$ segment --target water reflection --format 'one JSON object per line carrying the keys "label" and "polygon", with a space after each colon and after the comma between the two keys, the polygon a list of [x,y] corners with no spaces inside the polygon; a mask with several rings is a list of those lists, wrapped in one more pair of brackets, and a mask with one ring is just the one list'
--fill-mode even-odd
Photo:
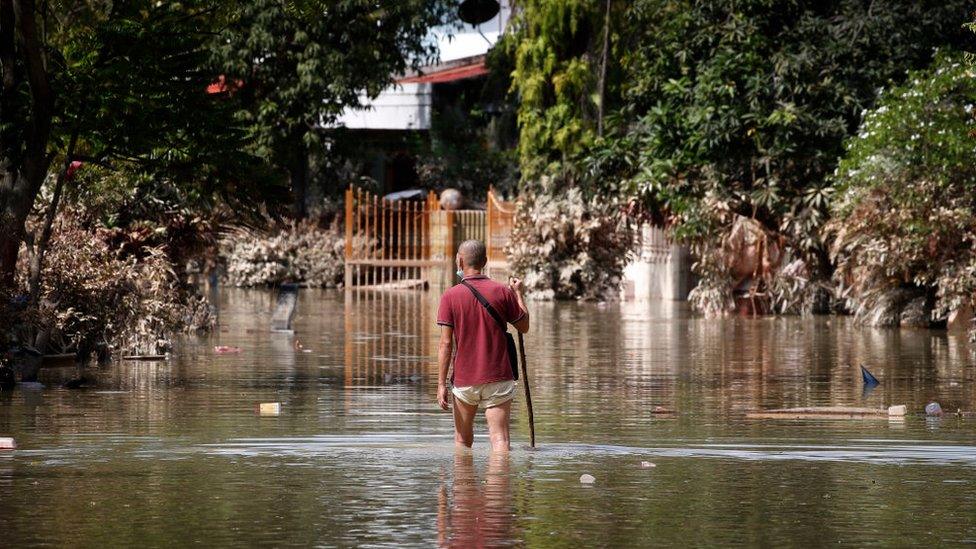
{"label": "water reflection", "polygon": [[516,538],[514,519],[510,455],[506,453],[492,453],[488,456],[486,473],[482,482],[475,470],[473,452],[461,450],[455,454],[453,464],[453,480],[449,486],[447,480],[443,480],[439,491],[437,527],[439,547],[481,547],[513,544]]}
{"label": "water reflection", "polygon": [[[521,398],[513,405],[512,456],[489,459],[483,421],[479,418],[474,454],[454,455],[451,415],[435,406],[436,292],[300,292],[294,336],[269,333],[273,293],[224,289],[220,294],[222,327],[209,338],[188,339],[169,362],[123,362],[90,370],[98,382],[95,389],[67,390],[60,383],[77,375],[73,369],[43,369],[44,389],[0,393],[0,436],[15,436],[21,449],[0,456],[0,514],[5,520],[1,545],[145,545],[148,538],[177,545],[394,546],[522,544],[530,546],[714,545],[945,544],[975,539],[976,421],[949,418],[931,422],[911,415],[902,422],[747,420],[744,411],[790,406],[907,404],[914,411],[937,399],[947,411],[976,409],[976,371],[972,346],[964,337],[929,331],[864,329],[842,318],[699,319],[680,304],[532,303],[533,327],[525,339],[540,449],[526,452],[528,428]],[[858,365],[864,363],[882,383],[863,396]],[[281,416],[263,418],[254,412],[259,402],[281,402]],[[240,354],[216,355],[214,345],[239,346]],[[597,484],[580,487],[582,473],[595,475]],[[643,460],[656,462],[656,469],[640,468]],[[654,413],[657,405],[675,413]]]}

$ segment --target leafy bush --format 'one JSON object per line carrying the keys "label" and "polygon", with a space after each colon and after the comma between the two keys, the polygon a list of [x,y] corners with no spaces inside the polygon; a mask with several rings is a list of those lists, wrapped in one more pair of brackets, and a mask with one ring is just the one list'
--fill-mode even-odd
{"label": "leafy bush", "polygon": [[543,192],[523,194],[520,199],[508,251],[511,270],[524,276],[527,289],[537,298],[548,299],[556,298],[563,299],[571,298],[603,300],[615,298],[620,287],[623,269],[634,246],[634,231],[629,227],[623,204],[613,199],[585,198],[577,187],[558,194],[550,187],[551,183],[543,183]]}
{"label": "leafy bush", "polygon": [[344,275],[344,237],[336,225],[324,230],[315,221],[291,221],[270,232],[242,229],[233,232],[221,241],[221,255],[226,264],[226,282],[232,285],[245,287],[291,283],[302,283],[310,287],[328,288],[341,285]]}
{"label": "leafy bush", "polygon": [[[605,142],[597,141],[590,157],[604,157],[603,150],[625,149],[613,157],[619,159],[617,180],[629,183],[631,191],[643,197],[649,211],[659,212],[676,236],[705,251],[721,252],[720,243],[732,236],[733,223],[741,217],[755,219],[767,232],[786,238],[787,264],[799,259],[806,274],[785,285],[764,290],[769,306],[805,309],[822,293],[816,286],[830,278],[831,265],[820,231],[828,216],[829,178],[863,110],[874,106],[877,88],[903,79],[906,71],[930,64],[934,46],[962,44],[971,39],[961,27],[972,4],[966,0],[934,1],[905,0],[886,2],[883,8],[867,2],[844,0],[817,1],[773,0],[722,1],[700,0],[634,0],[626,21],[616,21],[623,45],[619,61],[626,75],[620,87],[624,102]],[[722,284],[725,259],[698,257],[702,284]],[[726,308],[730,289],[713,286],[698,293],[717,298],[708,308]],[[715,211],[715,204],[725,205],[729,215]]]}
{"label": "leafy bush", "polygon": [[837,168],[832,220],[828,225],[832,257],[837,265],[836,277],[858,318],[888,325],[897,321],[897,315],[883,314],[897,294],[927,294],[934,304],[933,316],[940,318],[972,301],[976,293],[976,146],[976,68],[961,54],[942,52],[930,69],[911,73],[907,84],[884,92],[878,108],[866,114],[857,134],[846,143],[846,154]]}
{"label": "leafy bush", "polygon": [[[214,321],[209,304],[182,286],[165,251],[157,246],[138,249],[138,254],[127,254],[82,227],[70,216],[61,216],[52,237],[42,273],[40,292],[36,303],[26,303],[11,325],[10,340],[40,346],[42,352],[75,352],[85,358],[102,343],[124,354],[160,354],[170,349],[172,336],[188,329],[209,329]],[[26,269],[19,269],[19,287],[26,288]]]}

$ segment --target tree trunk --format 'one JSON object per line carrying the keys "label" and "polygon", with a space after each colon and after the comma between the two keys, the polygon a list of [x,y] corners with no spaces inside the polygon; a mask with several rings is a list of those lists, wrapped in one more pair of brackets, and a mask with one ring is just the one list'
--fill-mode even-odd
{"label": "tree trunk", "polygon": [[29,298],[32,304],[36,301],[40,292],[41,278],[44,258],[52,232],[53,222],[56,216],[63,189],[73,158],[79,130],[75,129],[70,137],[62,168],[58,174],[51,202],[47,211],[43,228],[35,246],[34,255],[31,259],[28,288]]}
{"label": "tree trunk", "polygon": [[21,238],[20,236],[11,232],[14,223],[5,223],[0,223],[0,290],[10,290],[14,288],[15,270],[16,264]]}
{"label": "tree trunk", "polygon": [[[23,124],[23,133],[4,130],[0,137],[0,289],[13,289],[17,259],[27,219],[46,176],[51,160],[47,151],[53,116],[54,101],[45,60],[45,47],[38,35],[35,15],[37,11],[33,0],[0,0],[0,62],[3,74],[2,112],[0,112],[0,124]],[[11,108],[17,100],[14,91],[18,89],[24,76],[29,87],[29,115],[23,121]],[[23,62],[24,75],[18,69],[18,58]],[[19,36],[19,41],[14,40],[15,35]]]}
{"label": "tree trunk", "polygon": [[308,152],[303,143],[299,140],[298,144],[294,149],[296,152],[289,169],[292,189],[294,198],[293,213],[295,219],[300,220],[307,217],[307,193],[308,171],[309,166],[308,157]]}
{"label": "tree trunk", "polygon": [[598,123],[597,134],[602,137],[604,133],[605,97],[606,78],[609,49],[610,16],[611,0],[606,0],[606,6],[601,60],[600,75],[598,83],[598,95],[599,99],[597,123]]}

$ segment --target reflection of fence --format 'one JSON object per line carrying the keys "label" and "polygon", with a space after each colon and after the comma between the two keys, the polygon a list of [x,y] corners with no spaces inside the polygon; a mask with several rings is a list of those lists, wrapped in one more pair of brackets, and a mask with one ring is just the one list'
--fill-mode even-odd
{"label": "reflection of fence", "polygon": [[486,231],[485,240],[487,248],[489,274],[498,278],[507,271],[508,260],[504,249],[509,242],[514,222],[515,203],[510,201],[503,201],[498,199],[493,189],[489,189],[486,210]]}
{"label": "reflection of fence", "polygon": [[504,269],[506,262],[503,250],[511,231],[514,209],[511,203],[499,201],[490,190],[488,196],[488,211],[470,210],[442,211],[437,195],[430,191],[423,200],[391,201],[362,190],[349,188],[346,192],[345,287],[416,288],[432,285],[441,286],[452,282],[454,254],[457,244],[466,239],[485,240],[488,247],[489,268]]}
{"label": "reflection of fence", "polygon": [[371,385],[410,384],[425,381],[428,375],[436,372],[436,365],[432,359],[436,326],[434,320],[434,311],[431,307],[437,305],[427,294],[412,292],[354,292],[347,295],[345,302],[345,339],[344,344],[345,366],[345,382],[347,387]]}

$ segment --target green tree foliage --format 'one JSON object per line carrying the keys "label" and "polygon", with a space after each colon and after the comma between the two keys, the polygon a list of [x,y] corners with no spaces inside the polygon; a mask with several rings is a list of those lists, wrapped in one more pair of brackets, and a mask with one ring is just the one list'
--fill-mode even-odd
{"label": "green tree foliage", "polygon": [[[207,197],[219,194],[233,203],[253,205],[255,195],[241,191],[241,185],[259,172],[253,158],[244,153],[242,144],[247,134],[233,123],[232,111],[224,98],[205,92],[215,76],[209,53],[214,29],[224,20],[224,2],[204,0],[185,2],[64,2],[39,6],[29,1],[2,2],[0,36],[6,45],[2,59],[5,86],[0,110],[3,180],[0,190],[0,285],[10,290],[28,215],[35,206],[45,180],[56,179],[54,197],[59,196],[67,164],[76,159],[110,172],[126,171],[138,175],[148,189],[162,177],[187,189],[188,196]],[[235,200],[249,194],[249,202]]]}
{"label": "green tree foliage", "polygon": [[445,20],[452,3],[447,1],[407,0],[307,0],[303,1],[255,0],[241,5],[219,37],[215,58],[239,108],[237,119],[246,124],[258,154],[289,172],[296,200],[295,214],[304,216],[309,147],[322,144],[324,128],[330,126],[347,107],[358,106],[362,96],[374,97],[409,67],[417,68],[436,56],[435,45],[428,40],[428,28]]}
{"label": "green tree foliage", "polygon": [[[584,162],[599,180],[623,180],[645,198],[650,210],[667,218],[678,236],[697,243],[699,254],[720,253],[720,244],[738,216],[756,219],[770,232],[784,236],[792,256],[804,259],[814,279],[827,277],[830,263],[818,234],[827,214],[827,177],[833,172],[845,138],[853,132],[863,110],[873,105],[878,89],[903,78],[906,70],[926,66],[936,46],[961,44],[965,38],[961,27],[973,3],[965,1],[752,0],[746,1],[676,0],[637,0],[629,15],[630,48],[619,59],[625,68],[624,102],[614,136],[589,151]],[[705,284],[730,285],[727,273],[721,270],[701,273]],[[623,149],[616,162],[608,162],[605,148]],[[723,266],[725,261],[700,262]]]}
{"label": "green tree foliage", "polygon": [[941,317],[965,304],[971,304],[976,291],[976,162],[976,66],[961,54],[943,52],[929,69],[911,73],[907,83],[884,92],[877,108],[866,114],[857,134],[847,142],[846,153],[837,170],[834,196],[831,206],[833,217],[827,228],[832,240],[831,250],[838,267],[836,275],[858,316],[867,319],[891,320],[891,316],[878,316],[876,312],[887,305],[893,292],[908,289],[919,289],[935,298],[935,317]]}
{"label": "green tree foliage", "polygon": [[[517,4],[517,11],[510,23],[510,30],[499,46],[514,62],[512,89],[518,96],[519,154],[524,181],[532,181],[544,173],[558,171],[561,162],[585,149],[595,139],[600,100],[599,85],[606,2],[602,0],[527,0]],[[623,20],[624,3],[613,2],[611,21]]]}

